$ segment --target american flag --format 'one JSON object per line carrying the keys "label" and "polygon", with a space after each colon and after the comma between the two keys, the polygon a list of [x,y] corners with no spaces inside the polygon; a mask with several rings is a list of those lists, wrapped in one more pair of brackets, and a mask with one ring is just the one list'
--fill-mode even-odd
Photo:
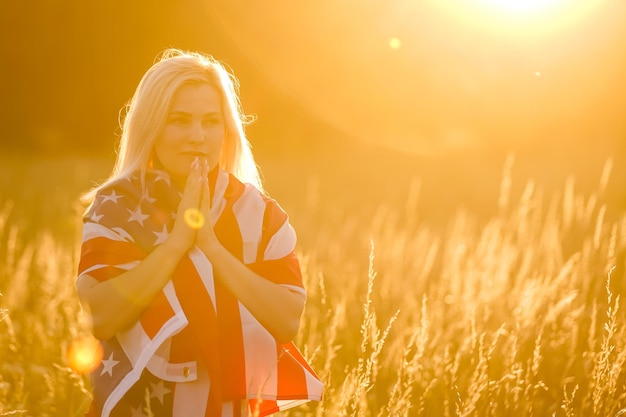
{"label": "american flag", "polygon": [[[261,417],[312,400],[321,400],[323,384],[292,343],[280,344],[214,276],[210,260],[195,246],[179,263],[171,279],[145,310],[135,324],[110,340],[102,341],[104,353],[102,362],[92,374],[94,398],[90,413],[95,416],[172,416],[185,415],[186,410],[205,410],[204,416],[239,415],[239,404],[247,399]],[[181,195],[165,171],[149,170],[144,175],[135,174],[99,191],[84,218],[79,275],[87,274],[100,281],[110,279],[136,266],[153,249],[165,240],[172,228]],[[211,195],[211,215],[216,236],[228,250],[256,273],[295,292],[304,293],[299,265],[294,253],[296,237],[286,214],[275,201],[264,195],[251,185],[242,183],[229,173],[215,169],[209,175]]]}

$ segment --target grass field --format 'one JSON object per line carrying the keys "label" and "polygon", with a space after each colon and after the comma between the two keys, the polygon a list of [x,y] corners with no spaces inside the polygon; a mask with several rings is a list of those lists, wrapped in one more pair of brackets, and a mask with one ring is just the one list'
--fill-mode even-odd
{"label": "grass field", "polygon": [[[294,189],[293,178],[280,184],[279,175],[266,174],[271,191],[288,211],[299,234],[299,253],[309,297],[297,343],[325,383],[325,400],[282,413],[286,416],[616,416],[626,412],[626,321],[620,299],[625,290],[626,215],[606,204],[606,186],[612,174],[611,163],[596,167],[597,186],[582,194],[575,181],[565,181],[560,188],[545,193],[540,180],[512,183],[514,164],[508,159],[495,183],[489,216],[466,209],[454,210],[434,226],[416,214],[424,203],[436,207],[436,203],[422,201],[420,180],[388,182],[398,189],[378,200],[363,198],[358,205],[340,204],[342,196],[326,186],[325,178],[311,179]],[[111,162],[105,159],[69,158],[32,158],[21,160],[5,157],[0,175],[0,416],[80,416],[90,401],[88,379],[70,370],[65,357],[70,342],[89,333],[88,320],[79,307],[74,286],[80,233],[79,193],[107,175]]]}

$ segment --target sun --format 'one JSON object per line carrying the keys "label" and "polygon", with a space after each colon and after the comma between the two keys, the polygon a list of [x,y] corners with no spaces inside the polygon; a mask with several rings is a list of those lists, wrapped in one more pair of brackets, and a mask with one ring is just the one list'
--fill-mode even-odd
{"label": "sun", "polygon": [[526,15],[540,13],[549,11],[549,10],[561,7],[565,1],[563,0],[484,0],[485,6],[493,8],[495,11],[499,11],[506,14],[511,14]]}
{"label": "sun", "polygon": [[517,37],[535,37],[564,30],[589,15],[607,0],[448,0],[432,3],[438,8],[445,11],[448,15],[480,30],[498,35],[511,35]]}

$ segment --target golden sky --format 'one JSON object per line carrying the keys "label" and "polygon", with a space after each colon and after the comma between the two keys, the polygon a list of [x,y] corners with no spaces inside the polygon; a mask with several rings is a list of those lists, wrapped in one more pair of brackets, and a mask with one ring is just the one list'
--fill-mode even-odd
{"label": "golden sky", "polygon": [[338,0],[247,2],[192,0],[181,2],[154,0],[87,2],[35,0],[31,3],[0,1],[0,55],[6,64],[0,67],[0,121],[5,129],[0,140],[53,150],[64,146],[112,148],[119,110],[129,98],[140,77],[161,50],[168,47],[203,50],[228,63],[241,81],[244,110],[259,114],[259,126],[270,126],[273,134],[303,121],[288,113],[297,106],[312,124],[328,124],[356,139],[424,154],[471,147],[568,146],[626,142],[626,0]]}
{"label": "golden sky", "polygon": [[550,141],[584,144],[592,140],[624,137],[626,98],[626,2],[603,0],[442,0],[438,1],[394,0],[387,2],[322,0],[313,2],[251,2],[243,7],[231,2],[221,2],[210,7],[221,25],[255,66],[273,84],[315,115],[355,137],[423,153],[486,144],[500,146],[533,144]]}

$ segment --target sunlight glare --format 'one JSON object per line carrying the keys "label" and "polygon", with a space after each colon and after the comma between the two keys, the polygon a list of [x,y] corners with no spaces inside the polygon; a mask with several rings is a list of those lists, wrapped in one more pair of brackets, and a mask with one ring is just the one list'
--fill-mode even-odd
{"label": "sunlight glare", "polygon": [[390,48],[394,50],[396,50],[400,48],[401,46],[401,42],[399,38],[395,37],[394,37],[390,39],[389,44]]}
{"label": "sunlight glare", "polygon": [[484,31],[492,32],[502,35],[510,35],[526,37],[534,37],[562,30],[579,22],[586,17],[590,16],[605,0],[456,0],[458,1],[441,2],[433,3],[436,7],[442,9],[449,15],[465,23]]}
{"label": "sunlight glare", "polygon": [[77,372],[82,374],[91,372],[100,365],[103,355],[102,347],[97,339],[87,336],[78,338],[72,341],[67,352],[67,361],[70,368]]}
{"label": "sunlight glare", "polygon": [[200,211],[196,209],[191,208],[184,211],[184,219],[187,225],[194,229],[199,229],[203,227],[204,223],[204,217]]}
{"label": "sunlight glare", "polygon": [[524,14],[539,13],[551,8],[560,7],[565,0],[485,0],[486,4],[496,9],[500,10],[506,13]]}

